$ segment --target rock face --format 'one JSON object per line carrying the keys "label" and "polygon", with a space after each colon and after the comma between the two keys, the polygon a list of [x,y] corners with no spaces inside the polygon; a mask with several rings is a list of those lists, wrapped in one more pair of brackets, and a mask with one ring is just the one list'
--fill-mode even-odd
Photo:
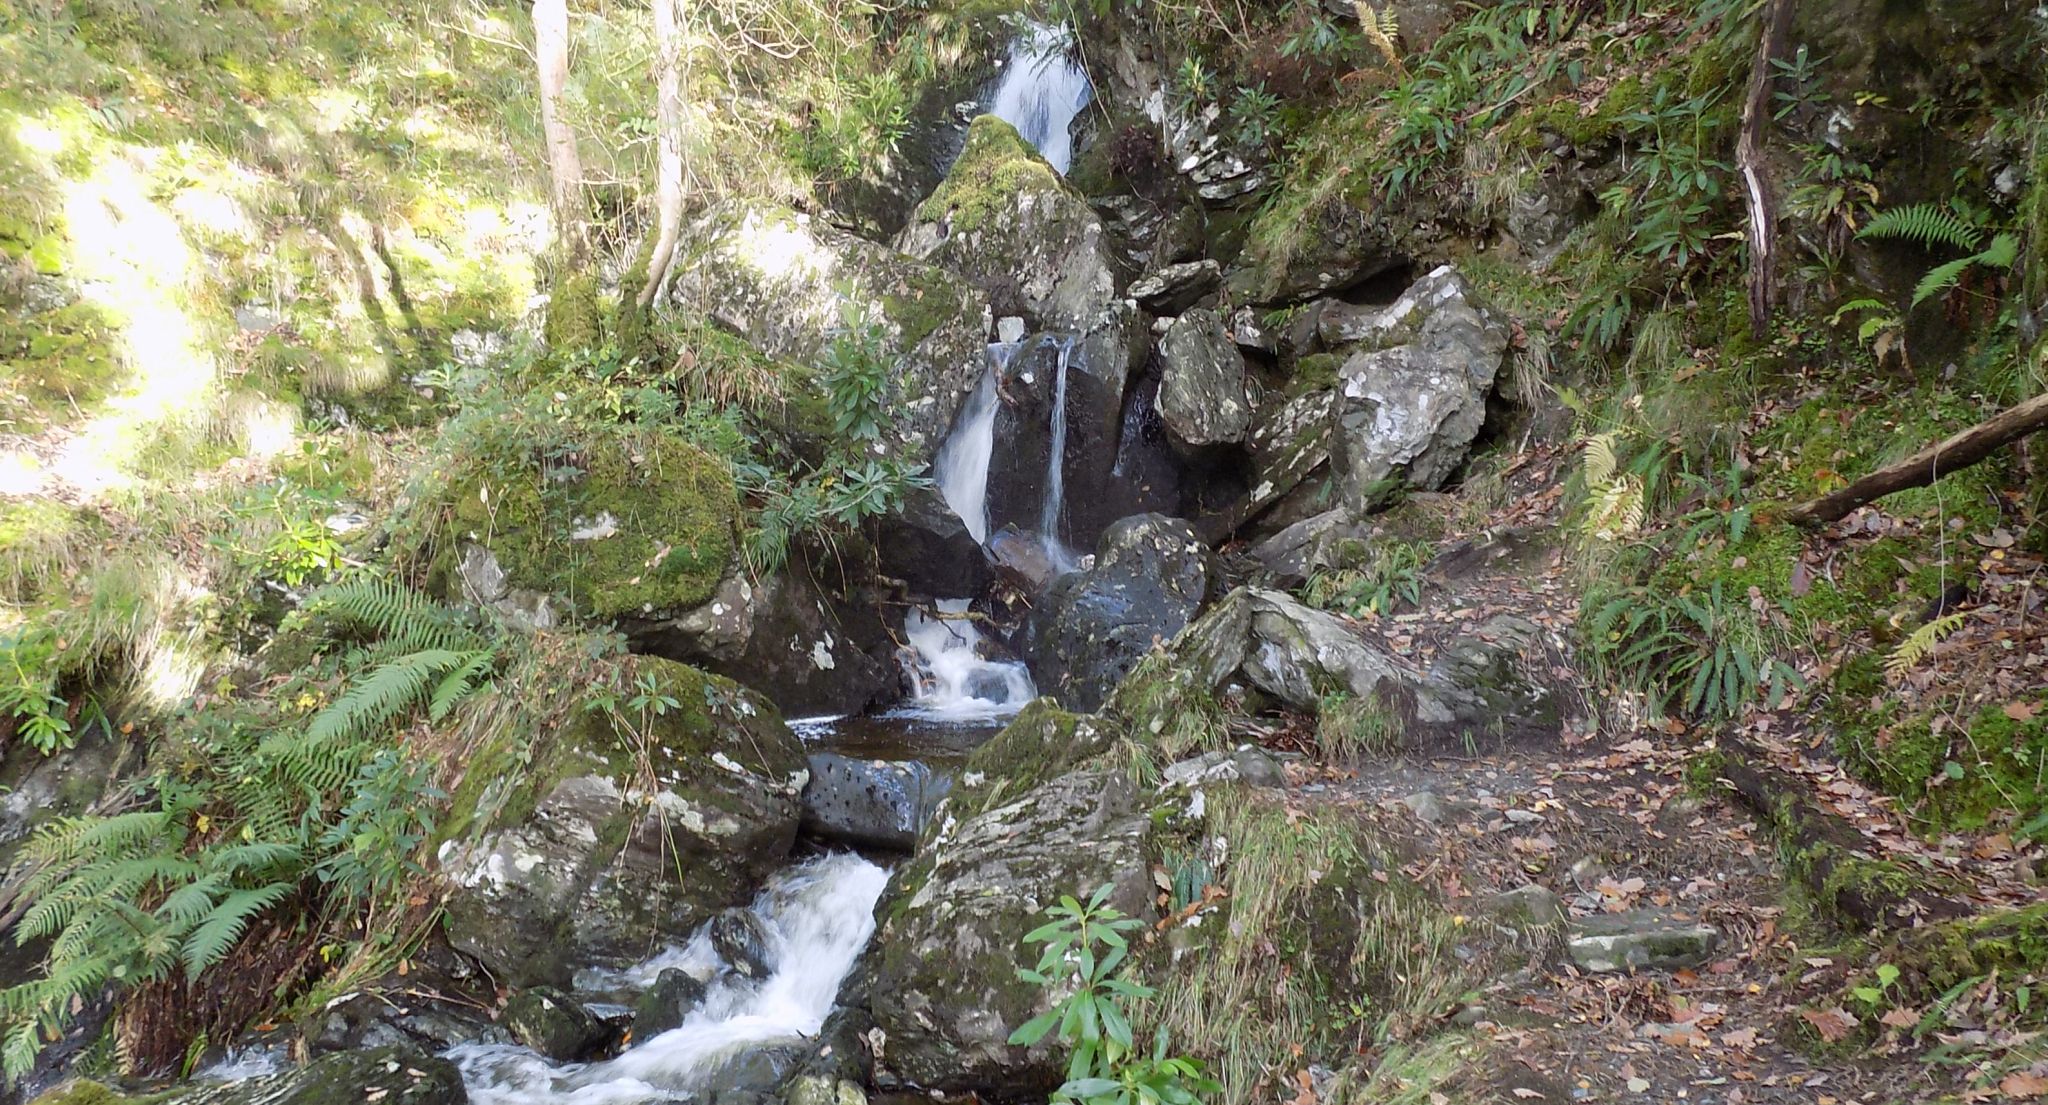
{"label": "rock face", "polygon": [[1244,265],[1226,278],[1227,299],[1239,304],[1272,304],[1298,301],[1326,291],[1341,289],[1406,264],[1381,222],[1368,213],[1338,201],[1330,201],[1307,215],[1311,223],[1292,250],[1282,253],[1254,246],[1247,249]]}
{"label": "rock face", "polygon": [[1148,651],[1177,634],[1198,612],[1214,580],[1208,551],[1187,522],[1154,513],[1124,519],[1109,527],[1099,543],[1094,568],[1061,578],[1043,605],[1047,613],[1035,647],[1037,685],[1071,709],[1092,712]]}
{"label": "rock face", "polygon": [[1035,960],[1021,938],[1042,922],[1041,910],[1066,893],[1083,897],[1105,882],[1117,887],[1109,901],[1127,915],[1140,915],[1147,904],[1150,873],[1142,846],[1149,825],[1122,774],[1087,768],[1059,777],[1018,799],[969,819],[938,824],[911,865],[897,875],[877,912],[883,918],[876,937],[871,1008],[888,1044],[877,1062],[876,1080],[935,1090],[1017,1096],[1049,1091],[1061,1081],[1062,1058],[1048,1041],[1027,1049],[1007,1044],[1009,1033],[1050,1006],[1044,989],[1015,976]]}
{"label": "rock face", "polygon": [[1149,273],[1132,283],[1128,290],[1129,295],[1148,310],[1161,315],[1176,315],[1192,307],[1205,296],[1215,291],[1220,286],[1221,268],[1212,258],[1170,264]]}
{"label": "rock face", "polygon": [[757,203],[735,201],[716,206],[688,228],[673,271],[676,303],[737,334],[768,355],[811,364],[843,324],[846,308],[859,308],[884,325],[883,355],[893,359],[888,403],[900,418],[899,433],[884,446],[911,460],[930,461],[959,405],[985,371],[990,315],[984,299],[955,275],[791,211]]}
{"label": "rock face", "polygon": [[1623,913],[1599,915],[1571,923],[1566,947],[1575,963],[1588,971],[1607,972],[1647,969],[1667,970],[1698,966],[1706,962],[1718,945],[1719,933],[1714,927],[1695,920],[1684,920],[1654,911],[1632,911]]}
{"label": "rock face", "polygon": [[1195,308],[1175,319],[1159,343],[1162,379],[1158,400],[1159,413],[1177,440],[1192,447],[1241,442],[1252,422],[1252,407],[1246,392],[1245,361],[1214,312]]}
{"label": "rock face", "polygon": [[[487,964],[498,978],[520,984],[564,984],[577,966],[627,966],[668,940],[679,939],[722,908],[743,902],[785,860],[798,828],[798,797],[808,777],[802,747],[765,700],[735,683],[665,660],[638,658],[635,677],[672,705],[628,718],[637,734],[614,722],[632,708],[590,712],[573,706],[560,732],[505,736],[505,740],[535,745],[530,766],[457,793],[458,804],[501,809],[475,836],[443,845],[440,866],[457,889],[448,902],[448,935],[453,946]],[[641,788],[650,776],[661,783],[651,795]]]}
{"label": "rock face", "polygon": [[1314,572],[1340,566],[1348,543],[1363,543],[1371,534],[1371,528],[1341,509],[1324,512],[1291,525],[1251,549],[1251,554],[1273,587],[1291,590],[1304,584]]}
{"label": "rock face", "polygon": [[1331,457],[1346,508],[1364,513],[1384,494],[1385,481],[1398,479],[1418,489],[1432,490],[1441,485],[1463,461],[1484,420],[1487,397],[1502,366],[1510,337],[1504,324],[1471,302],[1468,285],[1447,265],[1428,274],[1386,310],[1334,324],[1339,337],[1364,343],[1341,367]]}
{"label": "rock face", "polygon": [[903,253],[953,270],[986,295],[997,316],[1020,316],[1039,329],[1076,333],[1096,330],[1117,289],[1114,264],[1099,215],[1005,120],[986,114],[972,123],[964,148],[945,179],[897,239]]}

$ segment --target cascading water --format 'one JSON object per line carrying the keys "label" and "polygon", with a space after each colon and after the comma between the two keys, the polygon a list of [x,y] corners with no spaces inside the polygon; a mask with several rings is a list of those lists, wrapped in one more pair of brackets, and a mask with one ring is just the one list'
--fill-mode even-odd
{"label": "cascading water", "polygon": [[1057,573],[1062,574],[1073,571],[1077,566],[1075,558],[1059,537],[1059,522],[1064,504],[1064,457],[1068,429],[1066,413],[1069,363],[1077,344],[1072,338],[1061,343],[1058,351],[1050,432],[1050,450],[1038,529],[1047,555]]}
{"label": "cascading water", "polygon": [[1072,35],[1065,27],[1034,25],[1011,45],[1009,64],[993,96],[989,112],[1012,124],[1026,141],[1030,142],[1056,171],[1064,175],[1070,167],[1072,152],[1070,128],[1074,117],[1092,101],[1093,89],[1086,73],[1071,57]]}
{"label": "cascading water", "polygon": [[986,497],[990,465],[993,451],[995,417],[997,413],[997,373],[1009,364],[1022,343],[993,343],[989,346],[990,366],[957,417],[954,428],[934,459],[935,479],[942,498],[961,519],[977,544],[986,542],[990,530]]}
{"label": "cascading water", "polygon": [[905,617],[905,635],[916,655],[914,710],[922,716],[967,720],[995,718],[1015,713],[1037,695],[1024,663],[987,660],[980,655],[980,634],[974,622],[967,617],[970,599],[938,599],[934,615],[912,608]]}
{"label": "cascading water", "polygon": [[[761,923],[768,976],[756,982],[732,974],[719,977],[678,1028],[639,1042],[614,1060],[595,1064],[554,1065],[527,1049],[506,1045],[463,1045],[447,1053],[460,1066],[471,1103],[483,1105],[619,1105],[671,1098],[690,1093],[750,1050],[814,1037],[831,1011],[840,985],[874,931],[873,908],[889,876],[883,869],[855,855],[824,856],[778,874],[750,907]],[[716,970],[717,960],[708,935],[701,932],[689,942],[618,976],[616,981],[644,988],[665,968],[678,968],[702,976]]]}

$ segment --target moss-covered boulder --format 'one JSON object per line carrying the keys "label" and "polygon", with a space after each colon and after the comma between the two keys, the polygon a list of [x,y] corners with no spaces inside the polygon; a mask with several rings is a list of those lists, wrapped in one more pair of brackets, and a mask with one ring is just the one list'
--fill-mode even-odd
{"label": "moss-covered boulder", "polygon": [[1042,910],[1063,895],[1085,897],[1105,882],[1116,888],[1109,901],[1129,916],[1148,911],[1151,881],[1144,845],[1150,826],[1127,777],[1105,768],[1087,768],[1061,776],[1012,801],[968,819],[946,818],[912,862],[898,873],[878,910],[870,1006],[888,1044],[877,1058],[877,1078],[943,1091],[968,1091],[1019,1099],[1059,1085],[1064,1059],[1050,1038],[1029,1049],[1008,1044],[1011,1032],[1049,1007],[1049,992],[1016,976],[1035,961],[1035,949],[1025,946],[1023,936],[1042,922]]}
{"label": "moss-covered boulder", "polygon": [[882,327],[881,347],[873,352],[889,360],[887,405],[897,419],[883,446],[909,459],[928,461],[939,446],[961,401],[986,372],[990,318],[985,299],[953,274],[790,210],[766,204],[735,201],[716,206],[687,227],[675,267],[673,294],[679,305],[742,337],[767,355],[811,364],[846,325],[849,315],[862,314]]}
{"label": "moss-covered boulder", "polygon": [[925,201],[897,241],[902,251],[953,270],[986,294],[997,316],[1021,316],[1034,328],[1073,332],[1094,330],[1115,297],[1117,280],[1112,255],[1101,221],[1085,197],[1068,185],[1011,124],[990,114],[974,120],[964,148],[942,185]]}
{"label": "moss-covered boulder", "polygon": [[448,839],[440,849],[441,870],[455,889],[447,902],[449,939],[457,948],[483,961],[502,981],[563,985],[577,966],[629,964],[689,932],[721,909],[743,902],[785,861],[798,827],[798,798],[808,777],[802,746],[766,700],[734,682],[673,662],[640,656],[616,662],[590,661],[571,647],[543,669],[528,673],[518,693],[553,705],[538,715],[507,709],[505,725],[474,752],[454,797]]}
{"label": "moss-covered boulder", "polygon": [[688,611],[710,600],[734,560],[740,507],[727,464],[671,432],[594,429],[537,440],[512,432],[493,439],[447,487],[445,534],[439,544],[444,585],[475,601],[525,613],[544,626],[553,622],[555,607],[602,620]]}
{"label": "moss-covered boulder", "polygon": [[1276,304],[1295,303],[1326,291],[1347,287],[1405,264],[1386,221],[1337,197],[1303,205],[1276,206],[1260,215],[1237,267],[1225,277],[1225,297],[1233,303]]}

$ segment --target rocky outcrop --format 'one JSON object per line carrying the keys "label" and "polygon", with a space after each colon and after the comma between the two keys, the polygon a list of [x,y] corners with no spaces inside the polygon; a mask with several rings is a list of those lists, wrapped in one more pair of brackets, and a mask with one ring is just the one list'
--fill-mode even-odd
{"label": "rocky outcrop", "polygon": [[1284,304],[1349,286],[1397,268],[1406,263],[1383,224],[1372,215],[1340,201],[1330,201],[1306,214],[1311,224],[1298,238],[1298,244],[1284,251],[1262,248],[1256,241],[1248,247],[1240,267],[1226,278],[1226,296],[1231,302],[1245,304]]}
{"label": "rocky outcrop", "polygon": [[990,316],[985,299],[954,274],[789,210],[755,202],[733,201],[716,206],[688,227],[674,268],[673,295],[678,304],[740,336],[769,356],[811,364],[854,310],[882,325],[882,355],[890,359],[888,404],[898,421],[884,447],[912,460],[930,461],[962,400],[984,373]]}
{"label": "rocky outcrop", "polygon": [[987,497],[993,527],[1012,524],[1036,533],[1045,498],[1062,361],[1066,374],[1065,437],[1061,461],[1064,490],[1060,537],[1071,544],[1086,546],[1114,519],[1152,507],[1141,500],[1147,493],[1116,472],[1124,399],[1132,356],[1125,339],[1140,332],[1133,306],[1121,301],[1109,309],[1119,323],[1084,336],[1038,334],[1028,337],[1001,373],[1001,398],[994,427],[994,455],[1002,460],[991,467]]}
{"label": "rocky outcrop", "polygon": [[1008,123],[990,114],[974,120],[962,152],[947,176],[896,241],[903,253],[950,269],[986,295],[996,316],[1019,316],[1038,329],[1081,334],[1097,328],[1116,293],[1116,272],[1099,215]]}
{"label": "rocky outcrop", "polygon": [[1212,258],[1170,264],[1146,274],[1129,285],[1128,294],[1147,310],[1160,315],[1177,315],[1196,305],[1202,298],[1216,291],[1220,285],[1221,269]]}
{"label": "rocky outcrop", "polygon": [[455,818],[476,817],[487,822],[442,847],[439,865],[454,890],[448,902],[448,936],[453,946],[485,963],[501,981],[563,985],[575,967],[629,965],[665,942],[680,939],[717,911],[743,901],[785,860],[798,829],[799,795],[808,777],[802,747],[766,700],[730,681],[665,660],[637,658],[629,691],[652,696],[653,705],[571,706],[553,733],[504,733],[497,739],[516,748],[486,748],[476,759],[531,757],[528,767],[468,785],[457,794]]}
{"label": "rocky outcrop", "polygon": [[1246,390],[1245,361],[1214,312],[1194,308],[1173,321],[1158,344],[1163,374],[1157,404],[1162,419],[1178,441],[1191,447],[1241,442],[1252,423],[1252,406]]}
{"label": "rocky outcrop", "polygon": [[1063,895],[1085,896],[1104,883],[1115,887],[1109,902],[1130,916],[1147,909],[1151,877],[1142,845],[1149,825],[1122,773],[1086,768],[1059,777],[1011,802],[965,820],[948,819],[934,828],[913,863],[898,874],[882,904],[872,964],[875,979],[869,1005],[887,1042],[876,1061],[876,1082],[935,1090],[1017,1096],[1048,1092],[1062,1080],[1063,1057],[1050,1038],[1029,1049],[1008,1044],[1009,1033],[1049,1007],[1046,989],[1016,977],[1034,958],[1022,937],[1042,922],[1042,910]]}
{"label": "rocky outcrop", "polygon": [[906,852],[914,847],[917,837],[951,787],[952,776],[918,760],[878,759],[823,752],[809,756],[810,780],[803,793],[802,827],[806,833],[827,841]]}
{"label": "rocky outcrop", "polygon": [[1316,572],[1335,567],[1348,558],[1344,554],[1347,543],[1361,543],[1370,536],[1371,528],[1340,508],[1316,515],[1286,527],[1276,534],[1252,547],[1250,552],[1270,586],[1290,590],[1300,587]]}
{"label": "rocky outcrop", "polygon": [[1430,273],[1385,310],[1334,319],[1326,313],[1323,325],[1334,337],[1362,344],[1340,367],[1331,459],[1345,506],[1363,513],[1386,496],[1390,480],[1428,491],[1440,486],[1462,463],[1486,416],[1486,400],[1503,365],[1510,335],[1504,323],[1473,303],[1466,281],[1447,265]]}
{"label": "rocky outcrop", "polygon": [[1187,522],[1154,513],[1120,520],[1102,535],[1093,568],[1061,578],[1041,607],[1045,612],[1035,647],[1038,686],[1070,709],[1093,712],[1144,655],[1179,632],[1198,612],[1214,580],[1207,549]]}

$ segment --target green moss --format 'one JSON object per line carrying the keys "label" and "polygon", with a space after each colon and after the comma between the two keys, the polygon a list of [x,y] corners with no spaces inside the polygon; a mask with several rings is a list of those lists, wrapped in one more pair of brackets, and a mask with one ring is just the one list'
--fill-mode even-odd
{"label": "green moss", "polygon": [[1063,711],[1051,698],[1038,698],[1031,703],[999,733],[972,753],[963,773],[982,777],[978,786],[957,786],[949,802],[960,818],[976,816],[1061,775],[1111,748],[1115,731],[1091,718]]}
{"label": "green moss", "polygon": [[27,409],[17,409],[16,416],[39,422],[68,415],[75,405],[87,405],[104,396],[120,379],[123,367],[115,346],[116,332],[107,317],[97,308],[81,301],[30,315],[0,308],[0,386],[27,401]]}
{"label": "green moss", "polygon": [[99,1082],[78,1079],[64,1083],[44,1092],[32,1101],[30,1105],[127,1105],[131,1098]]}
{"label": "green moss", "polygon": [[1287,382],[1287,392],[1291,398],[1335,387],[1337,383],[1339,369],[1347,358],[1346,354],[1334,353],[1316,353],[1298,359]]}
{"label": "green moss", "polygon": [[992,115],[982,115],[972,122],[962,151],[942,185],[919,207],[918,218],[930,221],[948,220],[952,233],[974,232],[998,212],[1015,209],[1019,196],[1063,190],[1067,185],[1010,123]]}
{"label": "green moss", "polygon": [[1134,739],[1154,746],[1169,760],[1204,751],[1227,746],[1226,718],[1212,688],[1199,685],[1191,666],[1177,666],[1166,653],[1156,652],[1144,658],[1113,691],[1103,713],[1125,724]]}
{"label": "green moss", "polygon": [[601,308],[596,274],[589,272],[557,275],[552,288],[544,330],[544,339],[549,349],[558,355],[597,348],[603,341]]}
{"label": "green moss", "polygon": [[[662,430],[555,427],[560,439],[531,441],[518,436],[524,423],[509,423],[489,453],[462,458],[478,468],[455,483],[449,502],[454,536],[479,541],[495,553],[513,585],[563,596],[578,609],[600,618],[691,609],[710,598],[734,556],[739,505],[726,464],[675,434]],[[455,540],[444,540],[444,556],[453,557]]]}
{"label": "green moss", "polygon": [[914,271],[899,290],[885,292],[880,296],[884,315],[898,330],[900,348],[911,349],[945,324],[961,316],[964,311],[961,285],[940,270],[921,267]]}

